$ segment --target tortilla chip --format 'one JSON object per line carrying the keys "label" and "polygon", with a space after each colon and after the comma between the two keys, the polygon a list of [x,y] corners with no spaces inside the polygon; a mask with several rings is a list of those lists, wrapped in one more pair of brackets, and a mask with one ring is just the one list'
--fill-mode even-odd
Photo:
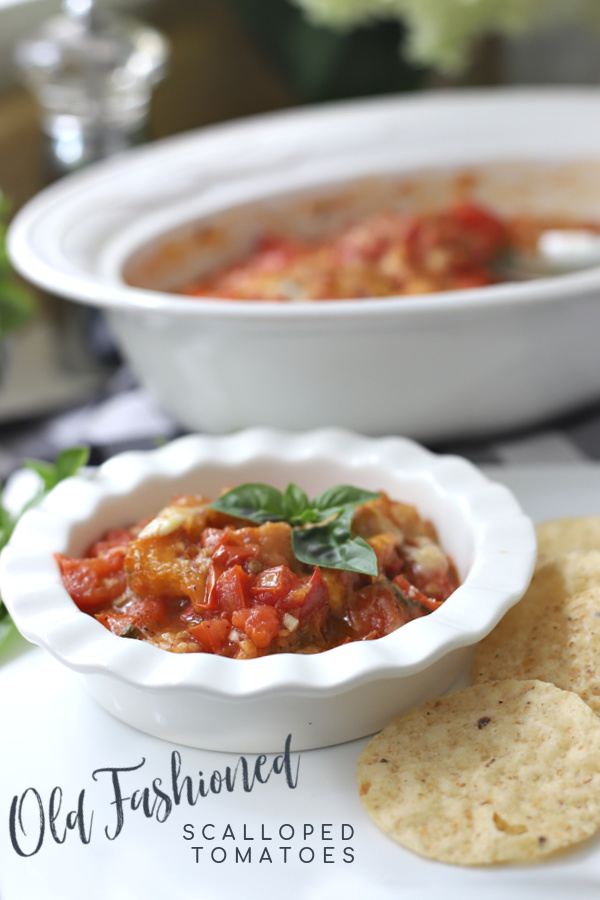
{"label": "tortilla chip", "polygon": [[580,698],[545,682],[512,680],[479,684],[446,695],[411,710],[390,723],[362,752],[356,768],[361,802],[379,827],[396,841],[423,856],[454,864],[471,865],[534,860],[590,837],[600,826],[600,720]]}
{"label": "tortilla chip", "polygon": [[597,668],[600,651],[600,550],[569,553],[549,561],[536,570],[526,594],[507,614],[490,634],[474,650],[471,677],[475,683],[506,678],[548,681],[566,690],[576,691],[600,716],[600,673]]}
{"label": "tortilla chip", "polygon": [[538,565],[542,565],[550,559],[568,552],[575,551],[600,550],[600,516],[590,515],[581,517],[568,517],[549,520],[539,523],[536,528],[538,547]]}

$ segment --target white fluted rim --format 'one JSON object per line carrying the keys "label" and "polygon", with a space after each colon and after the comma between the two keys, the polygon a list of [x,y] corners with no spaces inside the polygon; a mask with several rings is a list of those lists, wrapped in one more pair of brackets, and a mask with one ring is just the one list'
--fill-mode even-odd
{"label": "white fluted rim", "polygon": [[[155,450],[119,454],[101,466],[60,483],[39,507],[23,515],[0,559],[0,585],[4,601],[23,636],[43,647],[64,664],[78,672],[104,674],[145,690],[180,689],[223,699],[287,694],[335,694],[376,678],[398,677],[422,671],[452,650],[474,644],[485,636],[524,592],[530,580],[536,553],[535,530],[508,489],[491,481],[469,462],[456,456],[435,455],[409,439],[396,437],[368,438],[337,428],[297,433],[260,428],[225,436],[187,436]],[[154,512],[175,493],[195,491],[213,496],[222,487],[249,480],[270,481],[282,487],[295,480],[314,493],[335,483],[352,482],[366,488],[388,490],[395,499],[416,503],[422,515],[433,519],[445,548],[454,556],[463,583],[439,610],[375,641],[350,643],[316,655],[284,654],[242,661],[205,654],[173,654],[141,642],[116,638],[91,617],[78,611],[63,585],[53,553],[79,553],[107,527],[129,524]]]}

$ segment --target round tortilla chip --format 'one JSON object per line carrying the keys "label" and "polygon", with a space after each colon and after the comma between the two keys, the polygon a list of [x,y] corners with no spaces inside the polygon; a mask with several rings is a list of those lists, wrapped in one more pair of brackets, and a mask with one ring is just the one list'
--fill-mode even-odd
{"label": "round tortilla chip", "polygon": [[549,520],[539,523],[536,528],[538,547],[538,554],[537,565],[542,565],[550,559],[575,550],[585,551],[590,550],[600,550],[600,516],[593,515],[578,517],[568,517]]}
{"label": "round tortilla chip", "polygon": [[[508,644],[479,646],[474,656],[472,678],[474,682],[506,678],[517,679],[536,679],[549,682],[563,689],[575,692],[600,716],[600,672],[598,665],[600,642],[600,587],[570,597],[562,603],[547,608],[520,633],[514,633]],[[485,658],[486,650],[491,651],[489,658]]]}
{"label": "round tortilla chip", "polygon": [[549,561],[535,572],[529,587],[521,601],[513,607],[490,634],[474,650],[471,674],[472,682],[492,681],[506,678],[548,681],[564,689],[576,692],[600,715],[600,673],[598,669],[598,654],[600,646],[600,551],[569,553]]}
{"label": "round tortilla chip", "polygon": [[537,859],[592,836],[600,826],[600,720],[578,696],[543,682],[512,681],[482,683],[443,696],[401,715],[370,741],[359,757],[357,768],[359,792],[363,806],[381,829],[401,844],[423,856],[454,864],[475,865]]}

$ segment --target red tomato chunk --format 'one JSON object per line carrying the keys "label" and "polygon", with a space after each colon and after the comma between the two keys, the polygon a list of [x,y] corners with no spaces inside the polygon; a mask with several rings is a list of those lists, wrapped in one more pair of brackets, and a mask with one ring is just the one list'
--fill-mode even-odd
{"label": "red tomato chunk", "polygon": [[82,559],[56,555],[66,589],[82,612],[90,614],[115,635],[147,641],[172,652],[204,652],[240,659],[285,652],[317,653],[350,641],[378,639],[409,621],[434,611],[458,586],[457,570],[438,544],[433,526],[420,518],[415,508],[382,495],[355,508],[352,531],[369,543],[377,558],[378,575],[369,575],[300,563],[292,551],[292,527],[283,521],[253,525],[210,508],[208,499],[197,496],[177,497],[153,519],[125,529],[112,529],[96,541]]}

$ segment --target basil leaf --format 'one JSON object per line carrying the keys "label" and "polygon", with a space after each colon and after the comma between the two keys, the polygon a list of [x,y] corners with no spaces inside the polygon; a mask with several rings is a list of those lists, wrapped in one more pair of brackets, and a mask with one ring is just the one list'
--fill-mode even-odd
{"label": "basil leaf", "polygon": [[246,483],[224,493],[208,506],[213,509],[235,517],[259,523],[270,521],[281,521],[286,519],[284,505],[284,498],[280,491],[268,485],[257,483]]}
{"label": "basil leaf", "polygon": [[90,448],[83,446],[76,446],[63,450],[58,456],[55,463],[56,471],[57,483],[65,478],[73,476],[78,471],[89,462],[90,452]]}
{"label": "basil leaf", "polygon": [[18,283],[11,274],[0,275],[0,330],[2,334],[18,330],[31,319],[37,310],[37,305],[33,295],[29,290]]}
{"label": "basil leaf", "polygon": [[0,646],[8,637],[14,627],[12,620],[9,615],[6,607],[0,598]]}
{"label": "basil leaf", "polygon": [[19,280],[11,265],[6,247],[6,236],[11,205],[6,196],[0,190],[0,336],[21,328],[36,313],[38,305],[34,293]]}
{"label": "basil leaf", "polygon": [[292,546],[295,556],[304,563],[376,576],[378,572],[377,556],[371,546],[361,537],[352,537],[350,529],[354,510],[350,507],[332,521],[314,526],[296,529],[292,532]]}
{"label": "basil leaf", "polygon": [[381,495],[348,485],[340,485],[327,489],[313,499],[312,504],[313,508],[318,510],[320,520],[324,519],[350,506],[354,507],[374,499]]}
{"label": "basil leaf", "polygon": [[316,515],[314,511],[307,495],[304,490],[294,483],[289,483],[286,488],[283,496],[284,502],[284,507],[286,520],[291,524],[303,524],[317,521]]}
{"label": "basil leaf", "polygon": [[61,452],[53,463],[35,460],[24,460],[24,466],[36,472],[42,480],[45,492],[49,491],[61,481],[73,475],[89,461],[90,449],[82,446],[69,448]]}
{"label": "basil leaf", "polygon": [[[42,500],[46,493],[62,480],[75,474],[88,461],[90,452],[88,447],[73,447],[63,451],[58,455],[54,464],[36,460],[28,460],[24,462],[24,466],[38,473],[43,483],[43,487],[16,512],[11,512],[5,505],[0,490],[0,550],[7,544],[18,520],[22,514]],[[0,595],[0,644],[2,644],[14,628],[12,621],[7,609]]]}
{"label": "basil leaf", "polygon": [[377,558],[371,547],[360,537],[353,538],[351,532],[354,509],[357,505],[376,498],[379,494],[346,485],[337,486],[324,491],[311,502],[303,489],[294,483],[289,483],[283,494],[271,486],[259,483],[246,483],[223,494],[210,504],[211,508],[237,518],[245,519],[259,524],[271,521],[287,521],[292,527],[292,549],[297,559],[305,563],[373,575],[378,573]]}
{"label": "basil leaf", "polygon": [[15,523],[13,518],[8,511],[2,504],[0,494],[0,549],[4,548],[10,537]]}

